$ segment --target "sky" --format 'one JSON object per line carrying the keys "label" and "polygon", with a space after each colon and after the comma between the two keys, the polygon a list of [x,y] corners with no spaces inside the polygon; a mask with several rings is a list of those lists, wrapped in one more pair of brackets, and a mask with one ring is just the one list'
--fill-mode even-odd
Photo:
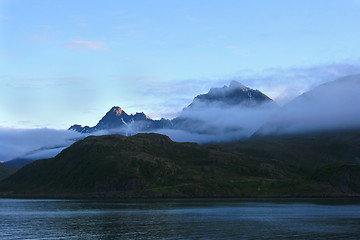
{"label": "sky", "polygon": [[296,96],[320,84],[346,75],[359,73],[360,57],[360,0],[271,0],[234,1],[188,0],[99,1],[41,0],[0,0],[0,128],[44,128],[67,129],[72,123],[94,126],[112,106],[119,106],[128,113],[143,112],[154,119],[175,117],[181,109],[187,106],[196,95],[207,92],[211,87],[220,87],[235,79],[249,87],[258,89],[282,104]]}

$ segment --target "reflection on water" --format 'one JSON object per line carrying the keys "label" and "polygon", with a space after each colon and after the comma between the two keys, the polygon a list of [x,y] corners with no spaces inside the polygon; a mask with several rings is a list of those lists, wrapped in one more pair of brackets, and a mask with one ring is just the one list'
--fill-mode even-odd
{"label": "reflection on water", "polygon": [[225,200],[217,199],[213,200],[205,199],[181,200],[177,199],[167,200],[129,200],[107,201],[67,200],[34,200],[0,199],[0,239],[360,239],[360,199],[354,199],[237,199]]}

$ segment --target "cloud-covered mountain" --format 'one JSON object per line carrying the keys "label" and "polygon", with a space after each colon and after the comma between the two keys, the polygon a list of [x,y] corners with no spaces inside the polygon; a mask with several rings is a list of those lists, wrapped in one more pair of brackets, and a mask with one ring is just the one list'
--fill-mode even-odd
{"label": "cloud-covered mountain", "polygon": [[83,133],[90,133],[104,131],[104,134],[118,133],[126,135],[130,135],[142,132],[156,132],[168,135],[175,141],[194,141],[202,143],[208,142],[231,141],[242,139],[248,137],[256,131],[269,117],[277,107],[276,103],[260,91],[249,88],[236,81],[232,81],[229,86],[224,86],[220,88],[213,88],[207,93],[196,96],[191,104],[182,110],[179,116],[171,120],[166,119],[154,120],[148,117],[143,113],[138,113],[129,115],[119,107],[114,107],[101,119],[97,125],[93,127],[77,125],[70,126],[69,130],[74,130]]}
{"label": "cloud-covered mountain", "polygon": [[154,132],[167,135],[174,141],[183,142],[196,142],[200,143],[237,141],[255,135],[299,134],[308,132],[349,129],[360,129],[360,75],[352,75],[321,85],[314,89],[301,95],[285,106],[280,108],[269,98],[257,90],[253,90],[235,82],[221,88],[213,88],[208,93],[197,96],[192,103],[181,112],[177,118],[170,120],[163,119],[159,120],[152,120],[142,113],[128,115],[120,107],[114,107],[93,127],[74,125],[70,128],[76,131],[68,131],[48,129],[6,129],[0,128],[0,163],[15,159],[20,160],[32,160],[52,157],[74,142],[85,137],[90,134],[95,135],[101,135],[119,133],[125,135],[131,135],[141,132]]}
{"label": "cloud-covered mountain", "polygon": [[263,122],[277,107],[276,103],[260,91],[249,88],[236,81],[232,81],[229,86],[224,86],[221,88],[213,88],[207,93],[196,96],[191,104],[182,111],[179,116],[172,121],[175,129],[189,131],[187,132],[196,133],[204,135],[216,135],[216,137],[210,137],[209,141],[230,141],[247,137],[257,129]]}
{"label": "cloud-covered mountain", "polygon": [[335,130],[360,129],[360,75],[351,75],[329,82],[323,84],[299,96],[283,107],[265,124],[256,132],[256,135],[262,135],[295,134],[307,132]]}
{"label": "cloud-covered mountain", "polygon": [[113,108],[101,119],[97,125],[91,128],[74,125],[70,129],[85,133],[106,130],[105,134],[118,133],[130,135],[140,132],[155,132],[167,135],[174,141],[195,141],[200,143],[215,142],[226,142],[244,139],[253,135],[296,134],[307,132],[345,129],[360,128],[360,75],[351,75],[321,85],[299,96],[285,106],[281,108],[267,96],[258,90],[254,90],[234,81],[230,85],[219,88],[213,88],[207,93],[196,96],[191,104],[183,109],[179,116],[171,120],[152,120],[143,113],[138,113],[134,115],[128,115],[118,107]]}

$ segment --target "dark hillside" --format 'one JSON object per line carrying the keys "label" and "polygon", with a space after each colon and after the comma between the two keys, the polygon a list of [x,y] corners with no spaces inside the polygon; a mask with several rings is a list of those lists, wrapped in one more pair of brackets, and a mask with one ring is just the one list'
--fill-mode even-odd
{"label": "dark hillside", "polygon": [[348,132],[340,134],[275,138],[253,139],[242,142],[223,144],[214,144],[203,146],[193,143],[175,143],[166,136],[155,134],[139,134],[129,137],[119,135],[91,136],[75,143],[54,158],[36,161],[27,165],[14,174],[0,183],[0,190],[3,196],[44,197],[197,197],[291,196],[346,196],[360,193],[356,175],[359,170],[360,145],[358,132]]}

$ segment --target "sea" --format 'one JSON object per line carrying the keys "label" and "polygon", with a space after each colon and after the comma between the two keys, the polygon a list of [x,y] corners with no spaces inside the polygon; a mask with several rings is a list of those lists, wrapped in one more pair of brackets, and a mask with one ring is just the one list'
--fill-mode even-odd
{"label": "sea", "polygon": [[360,199],[292,199],[145,199],[123,200],[60,200],[38,199],[0,199],[0,240],[27,239],[217,239],[221,240],[228,239],[360,239]]}

